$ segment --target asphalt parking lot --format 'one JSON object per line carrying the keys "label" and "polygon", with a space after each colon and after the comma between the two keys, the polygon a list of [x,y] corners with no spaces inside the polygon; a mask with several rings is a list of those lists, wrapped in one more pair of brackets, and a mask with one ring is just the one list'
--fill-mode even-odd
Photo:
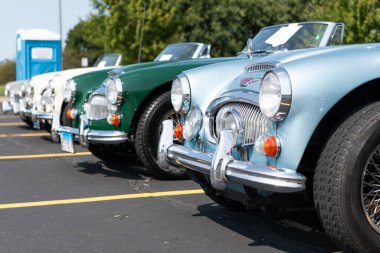
{"label": "asphalt parking lot", "polygon": [[260,211],[240,212],[230,211],[214,203],[202,193],[198,185],[189,180],[177,181],[162,181],[151,178],[148,172],[138,164],[105,164],[78,146],[76,155],[62,153],[59,145],[50,141],[45,131],[32,129],[20,121],[16,116],[0,114],[0,252],[252,252],[336,252],[335,247],[330,244],[317,221],[316,215],[311,209],[289,210],[282,212],[264,212]]}

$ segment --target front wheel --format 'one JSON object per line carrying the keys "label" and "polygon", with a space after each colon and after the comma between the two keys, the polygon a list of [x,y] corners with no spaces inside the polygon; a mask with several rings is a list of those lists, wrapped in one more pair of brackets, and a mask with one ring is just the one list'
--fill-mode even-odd
{"label": "front wheel", "polygon": [[142,115],[137,124],[136,132],[135,147],[137,154],[144,165],[144,166],[148,168],[159,177],[173,179],[180,179],[187,178],[186,170],[184,169],[170,167],[167,169],[161,168],[158,164],[157,153],[160,135],[162,131],[162,122],[167,119],[177,119],[176,114],[172,106],[170,96],[170,91],[163,93],[150,102],[143,112]]}
{"label": "front wheel", "polygon": [[326,232],[335,243],[346,252],[380,252],[380,102],[376,102],[365,107],[345,120],[329,139],[318,161],[314,177],[313,188],[315,205],[321,221]]}

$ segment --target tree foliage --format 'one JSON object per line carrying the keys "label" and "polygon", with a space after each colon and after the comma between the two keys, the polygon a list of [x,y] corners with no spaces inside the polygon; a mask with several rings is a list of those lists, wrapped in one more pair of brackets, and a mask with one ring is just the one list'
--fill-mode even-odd
{"label": "tree foliage", "polygon": [[140,41],[142,21],[144,10],[144,3],[146,2],[145,20],[143,34],[142,61],[150,61],[170,42],[178,41],[182,36],[177,32],[183,20],[177,8],[181,5],[181,0],[177,1],[173,0],[168,1],[146,0],[136,0],[132,1],[126,0],[94,0],[94,7],[98,9],[100,13],[106,13],[105,18],[105,25],[106,23],[105,33],[108,39],[105,46],[106,50],[113,51],[123,54],[125,63],[137,62]]}
{"label": "tree foliage", "polygon": [[168,43],[183,42],[202,42],[212,44],[212,56],[232,56],[243,48],[248,37],[252,37],[263,27],[280,23],[316,20],[342,22],[346,24],[345,43],[354,43],[373,42],[378,40],[378,31],[380,23],[380,4],[378,0],[339,0],[335,1],[321,0],[210,0],[206,1],[200,0],[92,0],[93,6],[93,13],[87,20],[82,20],[70,31],[64,55],[64,67],[72,66],[81,62],[76,59],[85,56],[92,59],[106,52],[117,52],[123,54],[123,64],[136,62],[138,57],[144,7],[146,3],[145,22],[143,29],[143,36],[141,61],[151,61]]}
{"label": "tree foliage", "polygon": [[344,42],[349,44],[352,43],[362,43],[375,42],[379,40],[380,16],[380,2],[377,0],[338,0],[334,1],[322,0],[312,0],[309,5],[310,11],[310,18],[329,21],[345,23],[345,37]]}
{"label": "tree foliage", "polygon": [[187,0],[187,22],[184,26],[183,35],[186,41],[194,41],[211,43],[213,47],[212,51],[214,56],[230,56],[241,50],[245,45],[248,38],[253,36],[263,27],[271,25],[289,22],[296,22],[304,20],[302,12],[305,6],[304,1],[300,0],[258,0],[254,1],[250,0],[229,0],[221,1],[217,0],[201,1],[197,1]]}
{"label": "tree foliage", "polygon": [[[6,60],[0,63],[0,84],[5,84],[11,81],[17,80],[16,79],[16,65],[15,60]],[[4,94],[0,94],[1,97]]]}
{"label": "tree foliage", "polygon": [[86,20],[82,20],[73,28],[69,31],[68,36],[66,42],[66,46],[63,55],[63,65],[65,69],[75,68],[81,66],[81,57],[88,57],[90,65],[95,62],[97,58],[105,52],[105,40],[106,38],[104,32],[105,29],[104,16],[100,15],[92,15]]}

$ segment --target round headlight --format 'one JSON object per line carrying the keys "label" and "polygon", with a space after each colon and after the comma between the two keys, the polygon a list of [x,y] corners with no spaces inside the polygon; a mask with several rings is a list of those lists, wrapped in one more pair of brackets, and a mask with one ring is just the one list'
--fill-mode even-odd
{"label": "round headlight", "polygon": [[171,95],[171,100],[173,107],[176,112],[180,112],[185,113],[190,109],[190,86],[189,82],[187,78],[183,73],[175,78],[172,84]]}
{"label": "round headlight", "polygon": [[203,117],[200,108],[196,106],[196,107],[191,108],[188,114],[187,115],[185,123],[183,129],[183,135],[184,139],[190,140],[196,138],[199,133],[200,130],[202,126],[202,121]]}
{"label": "round headlight", "polygon": [[215,133],[217,138],[218,138],[220,137],[220,133],[224,130],[232,130],[235,134],[236,139],[237,141],[237,145],[241,143],[243,141],[244,133],[244,125],[239,113],[238,113],[236,109],[232,107],[228,108],[223,108],[217,113],[215,121]]}
{"label": "round headlight", "polygon": [[290,79],[287,73],[284,69],[279,69],[277,70],[266,73],[261,83],[259,99],[259,103],[261,111],[266,117],[271,119],[275,121],[279,121],[285,118],[289,110],[291,101],[291,86]]}
{"label": "round headlight", "polygon": [[22,84],[20,87],[20,88],[18,93],[19,97],[23,97],[25,93],[25,84]]}
{"label": "round headlight", "polygon": [[27,86],[26,90],[26,94],[28,95],[32,95],[34,90],[34,84],[33,79],[28,82],[27,83],[26,88]]}
{"label": "round headlight", "polygon": [[10,85],[8,84],[6,84],[5,89],[5,96],[8,96],[9,95]]}
{"label": "round headlight", "polygon": [[69,101],[74,100],[76,91],[76,84],[74,80],[73,79],[69,79],[64,86],[64,98],[66,102],[71,102]]}
{"label": "round headlight", "polygon": [[120,79],[118,78],[110,78],[109,80],[108,78],[105,84],[106,88],[106,95],[107,99],[110,104],[114,104],[120,105],[122,98],[122,83]]}

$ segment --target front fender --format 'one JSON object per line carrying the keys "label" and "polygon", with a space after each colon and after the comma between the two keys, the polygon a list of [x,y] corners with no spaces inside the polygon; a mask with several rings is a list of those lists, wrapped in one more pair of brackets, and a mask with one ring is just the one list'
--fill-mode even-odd
{"label": "front fender", "polygon": [[281,65],[288,71],[292,84],[292,104],[288,115],[283,122],[278,125],[278,135],[281,141],[282,149],[276,165],[296,170],[309,142],[311,137],[319,124],[328,112],[342,99],[349,93],[363,84],[380,77],[380,49],[377,47],[364,47],[359,49],[338,52],[287,62]]}

